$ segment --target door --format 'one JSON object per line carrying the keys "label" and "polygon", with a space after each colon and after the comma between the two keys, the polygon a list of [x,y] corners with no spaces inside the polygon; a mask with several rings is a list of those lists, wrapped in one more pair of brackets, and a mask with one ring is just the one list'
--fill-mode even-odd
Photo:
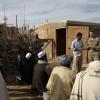
{"label": "door", "polygon": [[66,28],[62,28],[60,29],[56,29],[56,50],[57,56],[59,56],[65,54],[66,54]]}

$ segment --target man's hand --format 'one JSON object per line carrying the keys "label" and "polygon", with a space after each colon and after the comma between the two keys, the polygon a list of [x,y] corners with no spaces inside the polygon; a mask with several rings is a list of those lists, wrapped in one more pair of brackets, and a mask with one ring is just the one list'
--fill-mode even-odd
{"label": "man's hand", "polygon": [[95,46],[91,46],[92,49],[95,49]]}
{"label": "man's hand", "polygon": [[95,49],[95,46],[91,45],[92,46],[87,46],[87,49]]}
{"label": "man's hand", "polygon": [[78,51],[83,51],[83,48],[78,48]]}
{"label": "man's hand", "polygon": [[92,47],[90,46],[85,47],[88,49],[89,49]]}

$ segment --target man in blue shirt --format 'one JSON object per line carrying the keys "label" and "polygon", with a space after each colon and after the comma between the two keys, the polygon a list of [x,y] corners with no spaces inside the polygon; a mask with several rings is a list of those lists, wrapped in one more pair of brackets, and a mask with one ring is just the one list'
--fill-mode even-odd
{"label": "man in blue shirt", "polygon": [[71,46],[71,50],[72,48],[74,58],[73,61],[72,70],[76,73],[80,72],[81,68],[82,68],[83,54],[82,55],[83,51],[83,47],[84,47],[82,39],[81,41],[82,37],[82,33],[78,32],[76,36],[76,39],[73,40]]}

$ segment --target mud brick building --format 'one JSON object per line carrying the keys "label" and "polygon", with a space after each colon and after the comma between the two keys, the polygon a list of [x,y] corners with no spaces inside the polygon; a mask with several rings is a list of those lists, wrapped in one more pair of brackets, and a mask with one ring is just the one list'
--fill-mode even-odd
{"label": "mud brick building", "polygon": [[[49,59],[55,58],[54,59],[58,56],[64,54],[70,55],[72,54],[71,49],[70,50],[72,40],[76,37],[76,33],[78,32],[82,32],[83,34],[83,38],[84,44],[87,39],[89,35],[89,31],[92,30],[94,30],[95,31],[97,36],[100,36],[100,24],[98,23],[85,22],[75,21],[60,21],[58,22],[49,22],[39,26],[37,28],[35,31],[36,32],[40,35],[38,36],[45,41],[45,45],[44,49],[46,52]],[[84,63],[87,63],[87,50],[84,50]]]}

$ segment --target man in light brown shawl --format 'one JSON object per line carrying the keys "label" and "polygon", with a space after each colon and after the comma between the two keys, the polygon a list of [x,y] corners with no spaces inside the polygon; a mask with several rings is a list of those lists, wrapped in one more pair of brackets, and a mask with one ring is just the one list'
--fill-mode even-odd
{"label": "man in light brown shawl", "polygon": [[72,57],[69,57],[65,55],[63,55],[59,57],[58,60],[60,65],[54,68],[49,79],[49,80],[47,84],[47,88],[51,93],[50,100],[69,100],[69,99],[71,92],[72,87],[74,82],[75,77],[75,73],[74,72],[70,70],[69,65],[70,67],[70,62],[72,61]]}

